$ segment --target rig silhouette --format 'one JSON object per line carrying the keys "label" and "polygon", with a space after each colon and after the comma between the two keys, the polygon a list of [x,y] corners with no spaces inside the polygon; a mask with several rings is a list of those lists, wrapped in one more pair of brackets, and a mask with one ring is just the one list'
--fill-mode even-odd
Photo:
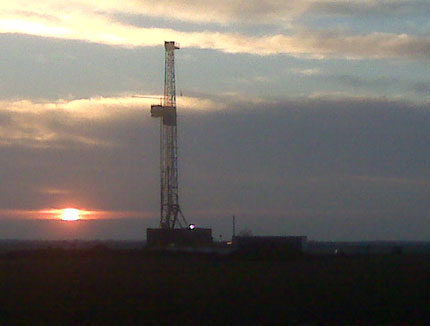
{"label": "rig silhouette", "polygon": [[174,50],[179,49],[179,45],[174,42],[165,42],[165,72],[164,95],[163,100],[161,105],[151,105],[151,117],[160,118],[160,166],[161,180],[160,213],[160,227],[166,229],[173,229],[176,227],[184,228],[188,224],[181,210],[179,202],[178,181],[178,160],[177,137],[176,87],[175,80]]}
{"label": "rig silhouette", "polygon": [[178,169],[178,147],[176,97],[175,68],[175,59],[174,52],[180,48],[178,44],[173,41],[166,41],[164,45],[165,47],[165,70],[164,93],[161,104],[155,105],[151,105],[151,117],[160,118],[160,223],[158,229],[147,228],[147,241],[149,246],[200,246],[212,244],[212,229],[196,228],[194,224],[188,224],[187,220],[182,212],[179,202]]}

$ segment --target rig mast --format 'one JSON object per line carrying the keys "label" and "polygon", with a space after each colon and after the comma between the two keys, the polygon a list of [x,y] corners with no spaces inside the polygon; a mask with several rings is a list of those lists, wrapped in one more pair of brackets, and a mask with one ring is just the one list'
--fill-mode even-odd
{"label": "rig mast", "polygon": [[164,229],[185,228],[188,224],[182,212],[179,204],[178,181],[178,159],[177,136],[176,90],[175,83],[174,51],[179,49],[179,45],[172,41],[165,41],[165,71],[164,94],[162,105],[151,105],[151,117],[160,118],[160,171],[161,175],[160,214],[160,228]]}

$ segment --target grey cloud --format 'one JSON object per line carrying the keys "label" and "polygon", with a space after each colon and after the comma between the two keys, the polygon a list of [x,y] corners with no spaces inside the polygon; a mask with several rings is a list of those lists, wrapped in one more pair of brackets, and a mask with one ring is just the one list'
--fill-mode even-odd
{"label": "grey cloud", "polygon": [[[254,229],[263,228],[269,233],[275,231],[266,226],[276,214],[283,215],[288,226],[292,219],[296,225],[314,227],[323,216],[331,227],[347,230],[350,223],[358,227],[354,232],[364,238],[372,219],[388,221],[395,216],[414,219],[424,227],[428,216],[426,211],[429,207],[427,202],[430,172],[426,163],[430,154],[427,146],[430,136],[427,130],[430,112],[428,107],[415,107],[409,104],[366,99],[362,100],[313,101],[298,103],[286,103],[264,110],[242,111],[231,114],[219,113],[214,115],[210,123],[204,123],[193,131],[199,135],[197,139],[204,144],[205,152],[185,158],[189,164],[194,158],[203,171],[199,174],[195,169],[184,177],[187,181],[194,175],[203,175],[202,179],[216,189],[224,189],[215,194],[207,193],[210,198],[232,212],[241,211],[235,204],[247,200],[247,207],[241,216],[265,218],[254,223]],[[379,238],[402,233],[399,229],[405,221],[386,225],[384,229],[374,233],[371,237]],[[193,182],[188,188],[199,188],[199,182]],[[210,128],[211,124],[222,125],[218,130]],[[207,177],[219,169],[219,176]],[[190,196],[194,204],[200,197]],[[200,209],[211,202],[206,199]]]}
{"label": "grey cloud", "polygon": [[332,1],[316,1],[312,2],[308,11],[335,15],[350,15],[379,16],[419,15],[428,16],[430,13],[430,4],[428,1],[414,0],[406,1],[402,0],[378,1],[356,1],[334,0]]}
{"label": "grey cloud", "polygon": [[311,75],[307,77],[324,81],[332,81],[336,83],[341,85],[346,86],[357,89],[385,89],[388,87],[397,86],[401,86],[406,82],[394,77],[389,77],[367,78],[359,76],[346,74],[336,75],[332,75],[325,73]]}
{"label": "grey cloud", "polygon": [[[220,221],[233,213],[242,216],[244,226],[247,222],[253,227],[272,234],[284,229],[294,220],[297,230],[311,230],[314,238],[326,236],[323,229],[317,233],[322,217],[340,227],[356,226],[354,236],[365,235],[371,219],[390,222],[373,237],[409,236],[413,233],[401,233],[401,216],[412,219],[423,228],[416,236],[430,235],[430,230],[426,231],[429,207],[428,201],[430,180],[430,171],[427,163],[430,159],[429,143],[430,139],[430,107],[426,105],[417,106],[409,103],[370,99],[312,99],[281,102],[274,104],[228,103],[230,109],[217,112],[195,112],[179,108],[180,188],[183,210],[189,219],[207,222],[208,216],[219,217]],[[0,147],[0,162],[1,166],[0,203],[2,209],[33,209],[76,205],[92,209],[153,212],[155,218],[158,214],[158,143],[158,122],[148,118],[149,112],[144,107],[141,111],[133,110],[111,119],[82,121],[70,115],[63,117],[58,111],[55,118],[41,116],[51,130],[62,135],[55,147],[24,147],[19,144]],[[96,140],[103,139],[116,144],[108,147],[90,146],[70,141],[71,135],[81,134]],[[42,192],[40,188],[62,189],[66,191],[56,193]],[[227,233],[230,227],[215,223],[221,232]],[[279,221],[274,225],[267,227],[266,219]]]}
{"label": "grey cloud", "polygon": [[331,74],[324,72],[312,74],[301,74],[310,79],[317,80],[321,82],[333,82],[338,85],[345,86],[355,89],[359,89],[372,90],[376,92],[385,91],[390,88],[394,89],[399,88],[419,94],[424,95],[430,94],[430,83],[426,82],[427,81],[415,82],[410,80],[392,76],[385,76],[374,78],[360,76],[349,74]]}
{"label": "grey cloud", "polygon": [[[80,43],[75,41],[44,42],[52,47],[54,53],[46,53],[46,49],[41,49],[37,38],[21,38],[16,36],[1,38],[20,46],[28,40],[32,40],[34,49],[45,56],[44,60],[47,64],[40,62],[40,55],[35,55],[33,60],[28,60],[28,55],[18,54],[15,47],[7,47],[4,56],[8,59],[2,63],[6,80],[11,79],[15,83],[24,79],[24,85],[4,83],[0,89],[0,95],[6,94],[10,97],[22,95],[23,87],[26,93],[49,93],[50,98],[56,97],[55,91],[62,85],[63,97],[76,94],[77,90],[88,95],[91,91],[82,92],[82,83],[89,86],[93,92],[109,93],[144,88],[154,88],[153,79],[148,78],[145,86],[143,85],[135,66],[131,66],[130,55],[137,56],[142,50],[103,51],[102,44],[79,48],[76,54],[82,56],[81,51],[88,52],[90,48],[94,51],[83,64],[63,59],[70,56],[66,49]],[[430,37],[412,35],[388,33],[350,34],[339,31],[308,30],[289,35],[281,34],[261,36],[248,36],[235,33],[204,32],[196,33],[177,33],[185,48],[210,49],[228,53],[247,53],[257,55],[275,55],[282,54],[305,58],[342,58],[347,57],[359,59],[380,58],[415,60],[428,60],[430,56]],[[145,39],[121,37],[118,46],[146,47],[153,46],[153,42],[146,43]],[[160,64],[149,57],[150,51],[158,52],[155,48],[146,52],[145,71],[153,71]],[[13,55],[17,55],[19,59],[23,59],[19,70],[9,64]],[[124,68],[124,73],[102,67],[107,65],[119,65],[118,59]],[[90,42],[106,42],[103,38],[96,40],[85,34],[81,39]],[[67,74],[68,79],[62,79],[58,76],[57,65]],[[149,33],[154,30],[146,28],[139,32]],[[112,55],[103,57],[103,52]],[[81,80],[83,75],[87,77],[85,81]],[[62,42],[62,48],[57,45]],[[101,53],[95,57],[95,52]]]}
{"label": "grey cloud", "polygon": [[304,33],[303,42],[310,48],[315,49],[315,53],[328,54],[336,56],[341,54],[344,56],[350,56],[358,58],[401,58],[430,59],[430,39],[426,37],[380,33],[376,33],[365,35],[348,35],[338,31],[312,31],[314,32]]}
{"label": "grey cloud", "polygon": [[175,18],[186,21],[215,22],[224,23],[247,22],[272,24],[280,20],[287,20],[302,10],[307,6],[306,2],[302,0],[288,1],[266,0],[245,0],[227,1],[223,0],[210,2],[197,0],[182,0],[180,1],[166,0],[157,1],[155,5],[152,1],[142,0],[138,0],[141,6],[142,12],[148,12],[149,15],[154,15],[154,9],[158,16],[162,11],[171,18]]}
{"label": "grey cloud", "polygon": [[413,90],[417,93],[422,93],[429,94],[430,92],[430,82],[418,82],[413,86]]}
{"label": "grey cloud", "polygon": [[[304,0],[287,1],[267,0],[249,0],[221,1],[211,2],[196,0],[183,0],[179,1],[167,0],[158,1],[156,5],[151,2],[144,0],[139,0],[142,10],[154,16],[154,9],[158,17],[163,12],[170,18],[174,18],[185,21],[213,22],[228,23],[246,22],[272,24],[279,24],[280,21],[288,21],[301,15],[317,13],[321,14],[335,15],[392,17],[402,15],[415,15],[428,16],[430,13],[430,6],[428,1],[416,0],[407,1],[399,0],[356,1],[334,0],[330,1]],[[152,12],[148,9],[152,7]]]}
{"label": "grey cloud", "polygon": [[337,76],[332,77],[336,79],[341,83],[346,84],[352,87],[361,88],[372,88],[380,86],[384,87],[399,84],[399,80],[395,78],[383,77],[372,79],[361,78],[353,75],[341,75]]}
{"label": "grey cloud", "polygon": [[[192,129],[201,132],[198,138],[204,137],[205,151],[213,142],[225,144],[218,151],[228,148],[234,153],[233,147],[239,147],[240,151],[251,155],[248,163],[246,156],[236,153],[238,160],[230,163],[239,166],[244,162],[243,168],[250,167],[260,168],[263,160],[269,157],[276,158],[281,167],[282,162],[296,168],[295,174],[304,169],[303,164],[308,164],[316,172],[336,170],[345,174],[359,174],[363,171],[374,169],[381,173],[388,172],[388,167],[382,164],[378,170],[376,165],[381,162],[384,156],[396,157],[397,167],[401,164],[410,166],[411,162],[405,157],[406,152],[417,155],[429,154],[422,141],[430,136],[426,130],[428,110],[418,110],[414,105],[400,102],[369,99],[354,100],[342,99],[332,100],[317,99],[319,100],[295,101],[269,106],[262,104],[260,108],[256,105],[250,105],[256,109],[249,111],[232,111],[226,118],[227,112],[213,113],[210,124]],[[364,154],[358,162],[355,156],[357,151]],[[292,162],[303,159],[303,163],[295,166]],[[275,145],[266,147],[268,142],[277,143],[279,151]],[[224,127],[212,130],[211,126],[218,127],[218,124]],[[208,137],[203,136],[207,130],[211,131]],[[241,132],[247,132],[247,137],[242,137]],[[420,148],[409,147],[409,143]],[[254,147],[261,150],[253,151]],[[310,164],[319,161],[319,164]],[[210,164],[211,159],[205,163]],[[218,137],[213,137],[213,132]]]}

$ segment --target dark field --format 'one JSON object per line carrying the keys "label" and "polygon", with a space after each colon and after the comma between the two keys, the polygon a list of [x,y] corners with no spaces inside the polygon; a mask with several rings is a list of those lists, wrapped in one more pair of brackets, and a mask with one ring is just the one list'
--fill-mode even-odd
{"label": "dark field", "polygon": [[415,325],[426,324],[426,317],[430,304],[430,256],[364,256],[350,257],[318,256],[279,261],[250,260],[209,256],[151,255],[138,251],[91,251],[40,250],[0,256],[0,301],[1,325],[123,325],[152,323],[193,324],[206,325],[210,324],[229,325],[241,323],[278,325],[291,324],[318,325],[322,324],[361,325]]}

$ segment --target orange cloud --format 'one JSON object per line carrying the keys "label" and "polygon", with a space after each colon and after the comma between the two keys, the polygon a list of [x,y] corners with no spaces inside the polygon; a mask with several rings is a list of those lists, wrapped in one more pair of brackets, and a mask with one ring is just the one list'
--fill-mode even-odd
{"label": "orange cloud", "polygon": [[[52,127],[52,115],[61,116],[64,121],[90,121],[103,123],[111,121],[131,112],[141,112],[143,118],[149,118],[149,107],[157,100],[146,98],[138,98],[126,95],[117,97],[99,97],[71,100],[59,100],[51,102],[39,102],[27,100],[11,101],[0,101],[0,112],[8,115],[8,121],[0,125],[0,145],[7,146],[14,144],[18,144],[29,147],[55,147],[60,140],[66,140],[86,146],[116,146],[111,141],[86,134],[79,133],[79,129],[66,131]],[[183,110],[203,111],[225,109],[227,104],[221,102],[203,98],[189,97],[178,97],[178,106]],[[154,98],[162,95],[149,95]]]}

